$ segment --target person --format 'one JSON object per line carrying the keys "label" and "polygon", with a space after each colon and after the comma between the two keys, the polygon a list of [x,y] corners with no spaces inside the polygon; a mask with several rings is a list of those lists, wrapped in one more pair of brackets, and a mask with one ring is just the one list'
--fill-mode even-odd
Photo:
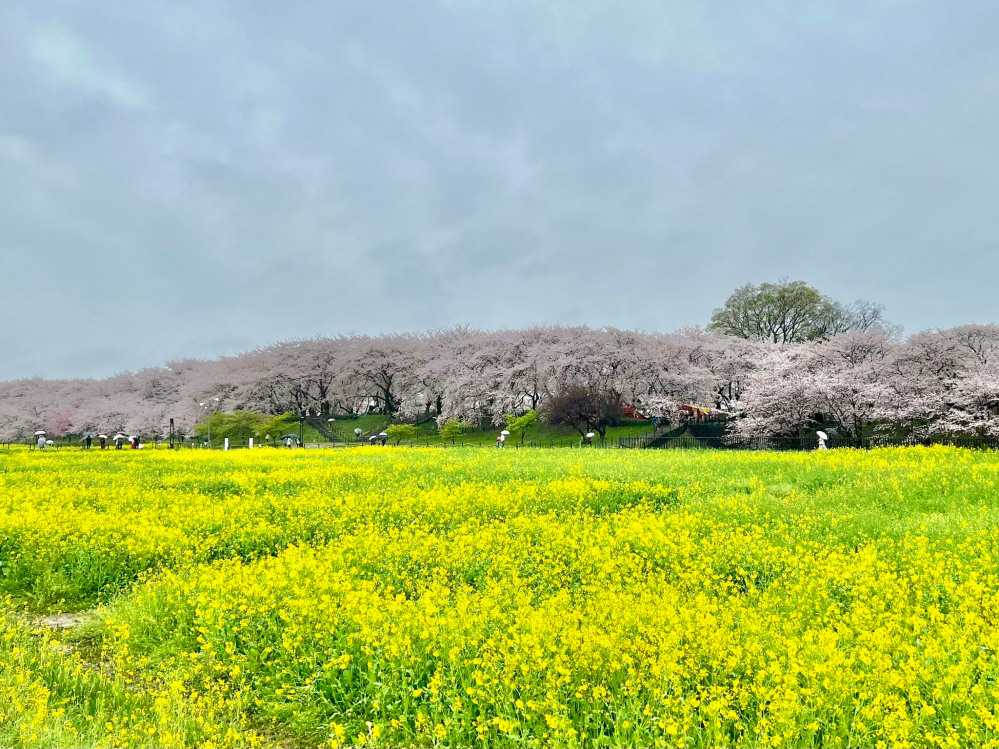
{"label": "person", "polygon": [[115,449],[117,450],[121,450],[122,448],[122,438],[118,436],[117,435],[114,439],[115,445]]}
{"label": "person", "polygon": [[817,431],[816,433],[818,437],[818,450],[827,450],[827,445],[828,435],[823,431]]}
{"label": "person", "polygon": [[357,443],[361,441],[362,431],[360,427],[354,429],[354,430],[355,435]]}
{"label": "person", "polygon": [[585,436],[585,444],[588,446],[592,446],[593,434],[594,433],[587,433]]}
{"label": "person", "polygon": [[85,449],[90,450],[92,445],[92,435],[88,434],[87,435],[85,439]]}
{"label": "person", "polygon": [[387,435],[380,435],[380,439],[382,446],[386,446],[387,442]]}
{"label": "person", "polygon": [[498,446],[499,448],[503,448],[505,447],[506,435],[505,435],[501,433],[498,438]]}
{"label": "person", "polygon": [[106,447],[106,442],[107,438],[101,435],[100,440],[100,449],[105,451]]}
{"label": "person", "polygon": [[38,435],[37,446],[39,450],[43,450],[46,446],[46,441],[44,435]]}
{"label": "person", "polygon": [[377,435],[373,435],[369,437],[369,442],[371,446],[375,445],[377,441]]}
{"label": "person", "polygon": [[286,437],[284,441],[285,447],[289,449],[291,448],[291,439],[290,437]]}

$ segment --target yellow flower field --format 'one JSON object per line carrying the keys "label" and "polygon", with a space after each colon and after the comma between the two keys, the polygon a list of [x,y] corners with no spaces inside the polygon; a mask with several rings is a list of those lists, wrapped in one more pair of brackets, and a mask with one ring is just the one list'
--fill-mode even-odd
{"label": "yellow flower field", "polygon": [[[402,449],[367,447],[340,451],[0,452],[0,592],[8,598],[0,638],[0,745],[23,746],[638,746],[998,746],[999,732],[999,454],[939,447],[792,454],[703,451]],[[83,611],[84,624],[59,634],[38,625],[38,616],[57,610]]]}

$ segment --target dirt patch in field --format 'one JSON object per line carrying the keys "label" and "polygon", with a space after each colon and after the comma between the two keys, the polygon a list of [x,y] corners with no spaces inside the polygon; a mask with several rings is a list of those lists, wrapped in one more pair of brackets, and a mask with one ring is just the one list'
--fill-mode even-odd
{"label": "dirt patch in field", "polygon": [[86,613],[66,613],[58,614],[42,617],[36,621],[38,624],[52,629],[70,629],[78,626],[85,622],[88,617]]}

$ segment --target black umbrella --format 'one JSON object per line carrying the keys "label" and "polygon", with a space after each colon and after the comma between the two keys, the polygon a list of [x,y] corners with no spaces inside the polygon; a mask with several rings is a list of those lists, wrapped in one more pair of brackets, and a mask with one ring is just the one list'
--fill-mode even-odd
{"label": "black umbrella", "polygon": [[286,434],[279,438],[282,440],[291,439],[297,441],[299,440],[299,436],[295,434]]}

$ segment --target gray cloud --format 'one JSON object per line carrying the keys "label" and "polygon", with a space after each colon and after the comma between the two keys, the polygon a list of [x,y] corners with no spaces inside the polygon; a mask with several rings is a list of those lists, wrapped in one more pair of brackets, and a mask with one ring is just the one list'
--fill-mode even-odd
{"label": "gray cloud", "polygon": [[294,336],[415,329],[457,323],[491,327],[557,322],[665,329],[704,321],[735,285],[787,276],[806,279],[836,298],[880,300],[908,330],[998,319],[993,289],[999,273],[999,219],[992,204],[999,188],[999,8],[990,2],[684,3],[272,3],[258,2],[90,4],[49,0],[11,0],[0,15],[0,377],[100,375],[186,356],[212,356]]}

